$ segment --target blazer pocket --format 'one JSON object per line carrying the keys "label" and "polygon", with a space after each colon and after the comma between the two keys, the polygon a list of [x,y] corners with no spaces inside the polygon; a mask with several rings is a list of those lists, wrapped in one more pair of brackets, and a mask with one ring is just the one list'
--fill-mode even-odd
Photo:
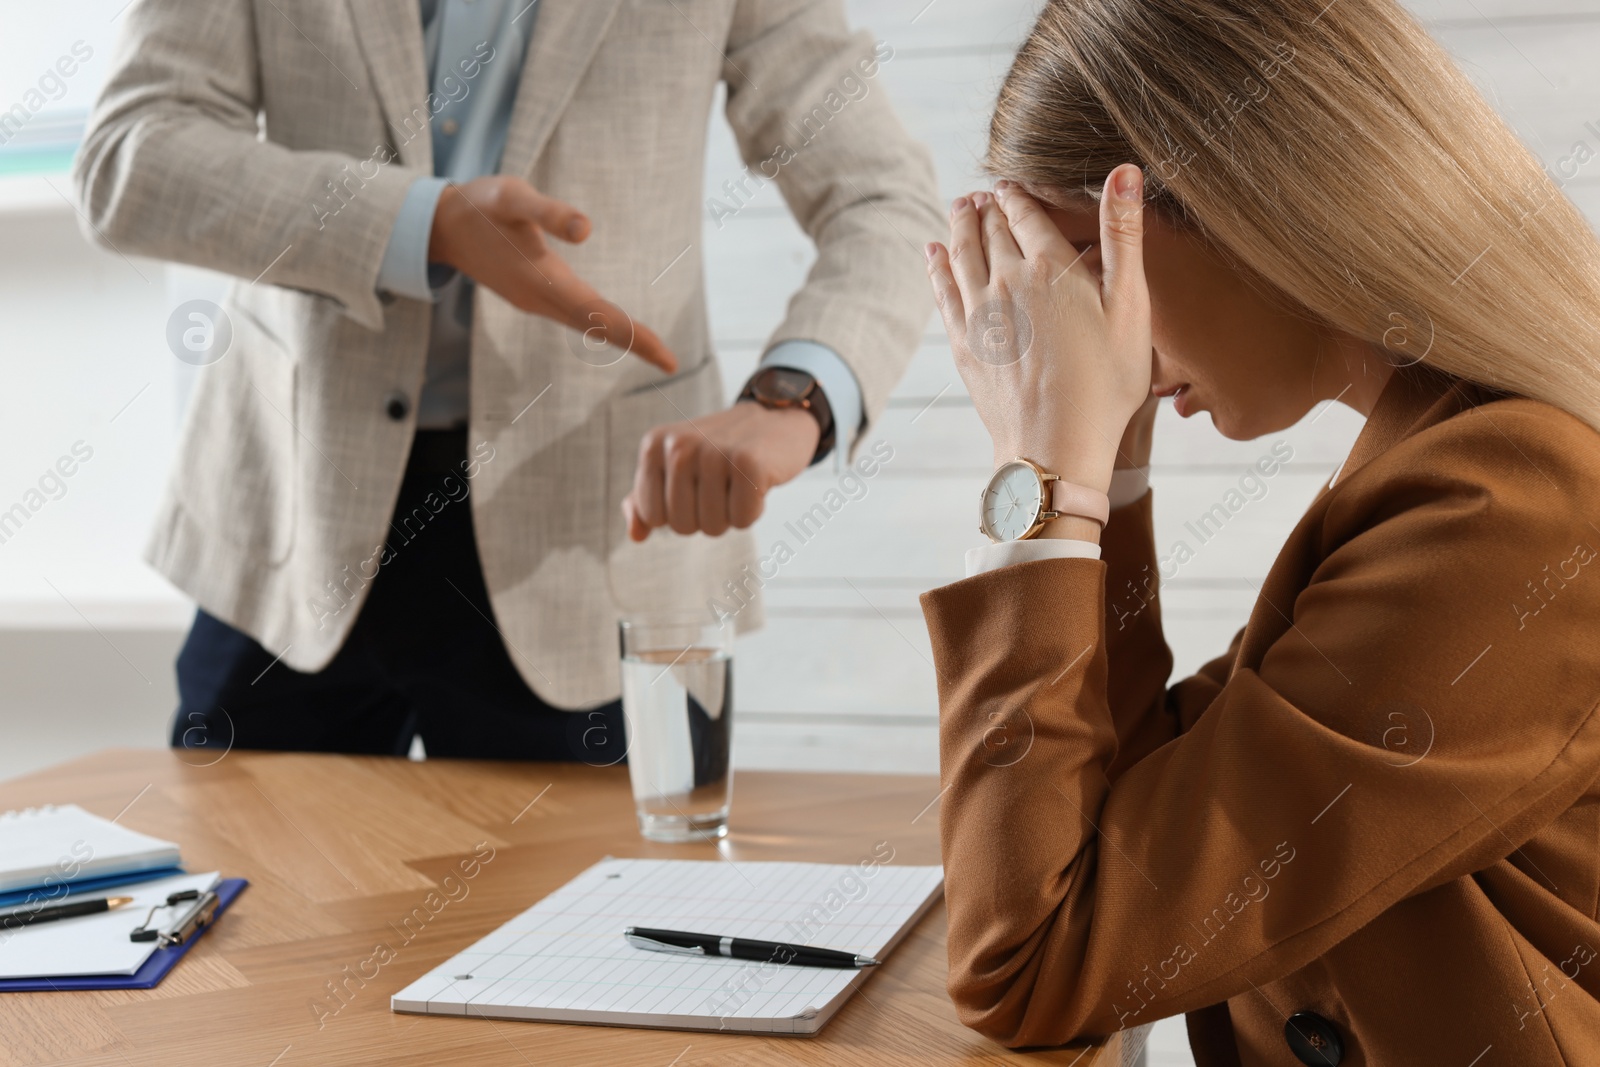
{"label": "blazer pocket", "polygon": [[297,513],[296,495],[298,448],[295,362],[281,341],[250,313],[231,303],[225,309],[234,333],[230,347],[219,361],[201,369],[202,378],[194,396],[175,478],[176,495],[207,536],[219,538],[261,562],[276,564],[287,558],[293,544]]}

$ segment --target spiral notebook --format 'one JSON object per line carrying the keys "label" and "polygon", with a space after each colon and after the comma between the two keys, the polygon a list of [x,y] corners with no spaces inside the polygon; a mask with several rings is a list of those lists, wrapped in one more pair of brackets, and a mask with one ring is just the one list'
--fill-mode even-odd
{"label": "spiral notebook", "polygon": [[0,893],[8,896],[18,891],[43,887],[60,891],[61,886],[175,868],[180,861],[179,845],[135,831],[89,812],[73,804],[9,811],[0,815]]}
{"label": "spiral notebook", "polygon": [[943,870],[937,866],[896,866],[869,859],[854,865],[760,862],[606,859],[396,994],[390,1003],[393,1011],[625,1026],[796,1034],[816,1033],[868,977],[871,969],[849,970],[777,965],[745,960],[681,956],[633,948],[622,936],[631,925],[830,947],[883,960],[941,894]]}

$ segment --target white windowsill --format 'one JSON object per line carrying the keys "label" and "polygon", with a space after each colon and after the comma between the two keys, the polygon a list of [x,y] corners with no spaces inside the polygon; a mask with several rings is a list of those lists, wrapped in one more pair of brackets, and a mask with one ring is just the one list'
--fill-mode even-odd
{"label": "white windowsill", "polygon": [[72,195],[70,176],[65,173],[0,175],[0,218],[22,216],[75,215],[75,208],[66,198]]}
{"label": "white windowsill", "polygon": [[194,604],[175,593],[171,599],[86,601],[78,598],[70,605],[61,600],[49,601],[0,600],[0,631],[75,631],[79,630],[156,631],[186,630],[193,618]]}

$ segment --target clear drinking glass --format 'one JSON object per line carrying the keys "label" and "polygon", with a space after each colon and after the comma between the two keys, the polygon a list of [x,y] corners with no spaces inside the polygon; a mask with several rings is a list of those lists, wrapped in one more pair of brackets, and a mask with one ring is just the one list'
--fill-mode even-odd
{"label": "clear drinking glass", "polygon": [[647,839],[671,842],[717,839],[726,835],[731,796],[732,618],[719,622],[707,612],[634,616],[620,621],[622,698],[627,737],[627,760],[640,830]]}

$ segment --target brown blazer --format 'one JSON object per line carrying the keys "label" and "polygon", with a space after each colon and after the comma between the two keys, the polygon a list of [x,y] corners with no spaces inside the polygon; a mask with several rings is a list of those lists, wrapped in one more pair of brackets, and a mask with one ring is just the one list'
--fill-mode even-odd
{"label": "brown blazer", "polygon": [[1229,652],[1171,688],[1158,600],[1129,611],[1130,592],[1156,584],[1150,496],[1115,511],[1105,531],[1103,560],[1049,559],[1007,567],[937,589],[922,597],[939,673],[950,992],[966,1024],[1010,1046],[1051,1045],[1186,1012],[1197,1063],[1209,1065],[1600,1065],[1600,718],[1600,435],[1566,412],[1417,369],[1396,372],[1333,485],[1318,496],[1288,538]]}

